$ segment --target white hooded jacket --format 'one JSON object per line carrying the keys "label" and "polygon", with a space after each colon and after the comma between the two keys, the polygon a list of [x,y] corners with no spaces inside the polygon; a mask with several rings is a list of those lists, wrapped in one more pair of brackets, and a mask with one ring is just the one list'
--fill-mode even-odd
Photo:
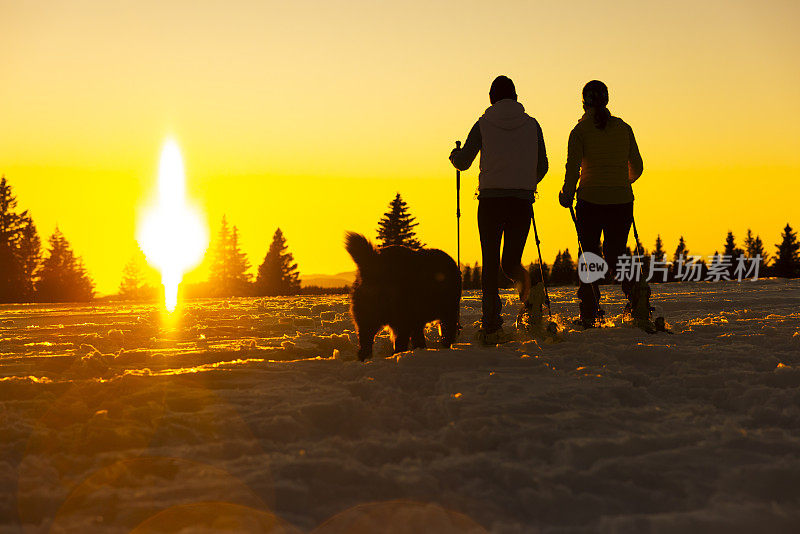
{"label": "white hooded jacket", "polygon": [[480,160],[479,189],[516,189],[535,190],[537,185],[538,145],[539,127],[537,121],[525,113],[523,105],[513,99],[503,99],[490,106],[478,121],[482,142]]}
{"label": "white hooded jacket", "polygon": [[548,171],[547,157],[540,126],[537,121],[526,113],[522,104],[512,99],[503,99],[490,106],[475,124],[469,134],[462,150],[453,152],[451,160],[458,169],[467,170],[480,150],[479,196],[498,196],[505,195],[504,191],[516,191],[531,199],[538,183]]}

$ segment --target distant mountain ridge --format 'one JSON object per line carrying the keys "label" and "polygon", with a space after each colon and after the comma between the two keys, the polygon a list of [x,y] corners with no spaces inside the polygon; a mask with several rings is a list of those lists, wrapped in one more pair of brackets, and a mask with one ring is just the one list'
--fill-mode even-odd
{"label": "distant mountain ridge", "polygon": [[302,286],[316,286],[328,288],[348,286],[354,283],[356,276],[356,271],[354,270],[331,275],[327,274],[317,274],[301,275],[300,277]]}

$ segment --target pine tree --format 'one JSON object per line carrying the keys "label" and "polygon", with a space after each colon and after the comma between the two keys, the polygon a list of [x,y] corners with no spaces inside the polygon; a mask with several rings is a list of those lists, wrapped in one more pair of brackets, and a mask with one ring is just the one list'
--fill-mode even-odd
{"label": "pine tree", "polygon": [[[542,263],[541,267],[544,268],[540,269],[540,265],[537,263],[531,263],[528,270],[531,280],[531,284],[534,285],[541,282],[544,277],[544,282],[548,285],[550,282],[550,271],[546,263]],[[542,269],[543,271],[543,276],[542,273]]]}
{"label": "pine tree", "polygon": [[797,240],[797,235],[788,223],[787,224],[782,234],[782,239],[781,243],[775,245],[778,251],[774,262],[772,266],[773,274],[778,277],[793,278],[800,276],[800,244]]}
{"label": "pine tree", "polygon": [[292,254],[287,251],[286,241],[279,227],[275,233],[269,249],[259,269],[256,284],[257,295],[293,295],[298,293],[300,289],[299,273],[297,271],[297,265],[294,261]]}
{"label": "pine tree", "polygon": [[0,302],[15,302],[23,299],[25,281],[23,279],[23,271],[19,260],[18,251],[22,229],[27,212],[18,213],[14,211],[17,205],[17,200],[3,175],[0,179]]}
{"label": "pine tree", "polygon": [[480,265],[476,262],[474,265],[472,272],[472,285],[474,289],[482,289],[482,269]]}
{"label": "pine tree", "polygon": [[124,267],[123,270],[123,278],[120,285],[119,292],[120,297],[127,300],[142,300],[154,298],[157,292],[157,288],[152,282],[154,272],[147,264],[145,256],[137,246],[136,250]]}
{"label": "pine tree", "polygon": [[229,265],[230,283],[230,287],[234,295],[241,296],[250,294],[250,286],[252,275],[248,272],[250,268],[250,264],[245,253],[241,249],[239,243],[239,236],[237,227],[234,224],[231,236],[230,245],[227,256],[227,262]]}
{"label": "pine tree", "polygon": [[653,251],[653,255],[656,261],[661,262],[666,261],[666,253],[663,247],[663,242],[659,234],[656,239],[655,246]]}
{"label": "pine tree", "polygon": [[43,261],[36,287],[38,300],[45,302],[81,302],[91,300],[94,294],[94,285],[85,268],[81,259],[74,255],[70,245],[58,228],[49,239],[48,256]]}
{"label": "pine tree", "polygon": [[416,250],[425,247],[416,237],[415,228],[418,224],[410,214],[406,202],[402,200],[401,196],[398,192],[395,198],[390,202],[389,209],[379,222],[378,235],[378,240],[382,247],[397,245],[405,246]]}
{"label": "pine tree", "polygon": [[677,281],[677,271],[680,258],[684,261],[688,261],[689,257],[689,251],[687,247],[683,236],[681,234],[678,245],[673,256],[673,261],[671,267],[670,266],[669,279],[671,281]]}
{"label": "pine tree", "polygon": [[574,285],[577,280],[577,269],[575,264],[572,259],[571,255],[568,249],[566,249],[562,255],[562,261],[563,269],[565,277],[565,282],[570,285]]}
{"label": "pine tree", "polygon": [[125,265],[123,269],[123,277],[120,284],[119,293],[120,297],[127,300],[137,300],[141,299],[144,285],[143,273],[140,265],[134,256]]}
{"label": "pine tree", "polygon": [[687,247],[683,236],[680,236],[679,243],[674,254],[673,258],[673,262],[677,262],[682,255],[685,259],[689,255],[689,251]]}
{"label": "pine tree", "polygon": [[35,299],[35,285],[37,272],[41,263],[41,241],[35,226],[31,217],[27,215],[22,218],[22,225],[17,251],[18,264],[20,268],[21,280],[20,279],[22,301],[31,302]]}
{"label": "pine tree", "polygon": [[248,272],[250,265],[246,255],[241,249],[239,243],[239,234],[238,229],[235,225],[231,228],[228,224],[225,216],[223,216],[220,229],[210,251],[209,284],[212,295],[221,297],[238,296],[243,296],[251,294],[250,286],[252,275]]}
{"label": "pine tree", "polygon": [[749,228],[744,243],[746,256],[754,261],[756,260],[754,259],[760,256],[761,259],[758,266],[758,271],[760,276],[764,276],[769,259],[769,257],[764,248],[763,242],[757,234],[754,238],[752,232]]}
{"label": "pine tree", "polygon": [[575,284],[577,277],[577,270],[570,253],[567,248],[564,252],[558,251],[557,255],[553,263],[550,275],[550,279],[554,285],[562,285],[566,284],[570,285]]}
{"label": "pine tree", "polygon": [[549,283],[551,274],[551,270],[549,266],[544,262],[542,262],[541,266],[543,271],[544,279],[544,283]]}
{"label": "pine tree", "polygon": [[228,286],[230,279],[228,256],[231,238],[231,231],[226,219],[226,215],[223,215],[220,227],[216,238],[211,246],[209,251],[210,255],[209,278],[208,282],[211,289],[211,293],[216,296],[229,296]]}
{"label": "pine tree", "polygon": [[561,279],[563,268],[562,253],[559,249],[552,265],[551,274],[551,280],[553,284],[560,284],[564,282]]}
{"label": "pine tree", "polygon": [[463,269],[462,276],[462,289],[466,290],[469,289],[475,289],[472,285],[472,269],[470,265],[466,264]]}
{"label": "pine tree", "polygon": [[729,277],[734,280],[736,276],[735,273],[737,265],[739,261],[739,257],[744,256],[745,253],[743,249],[736,247],[735,240],[733,233],[730,231],[727,233],[723,256],[729,256],[731,262],[731,266],[728,270]]}

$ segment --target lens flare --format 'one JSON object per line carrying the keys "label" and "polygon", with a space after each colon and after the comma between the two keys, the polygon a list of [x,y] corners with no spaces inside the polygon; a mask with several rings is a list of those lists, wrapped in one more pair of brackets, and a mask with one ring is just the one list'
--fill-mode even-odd
{"label": "lens flare", "polygon": [[138,226],[137,240],[149,263],[160,272],[164,293],[165,306],[170,313],[177,306],[178,288],[186,272],[200,263],[208,245],[208,232],[204,218],[199,210],[187,203],[184,169],[180,151],[175,141],[170,139],[166,142],[162,151],[159,170],[157,196],[153,204],[145,210]]}

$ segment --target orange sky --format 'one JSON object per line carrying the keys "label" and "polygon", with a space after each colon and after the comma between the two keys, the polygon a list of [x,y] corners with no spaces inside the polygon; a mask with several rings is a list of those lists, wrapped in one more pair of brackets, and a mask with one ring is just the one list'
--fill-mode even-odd
{"label": "orange sky", "polygon": [[[750,226],[772,250],[786,221],[800,225],[796,206],[800,161],[795,125],[800,89],[798,22],[800,5],[795,1],[747,2],[565,2],[154,2],[0,2],[0,73],[0,168],[13,186],[22,208],[30,208],[44,240],[57,224],[84,259],[102,294],[115,291],[134,244],[136,217],[154,188],[161,148],[167,136],[174,136],[183,153],[190,195],[204,208],[213,234],[223,213],[238,227],[252,264],[260,264],[276,226],[281,226],[303,273],[333,273],[354,268],[340,243],[345,229],[374,235],[377,221],[396,191],[402,192],[418,221],[421,240],[455,254],[454,173],[446,155],[488,105],[488,86],[496,74],[508,74],[516,83],[521,102],[542,125],[551,165],[535,207],[545,261],[551,262],[557,249],[576,246],[569,216],[555,201],[563,176],[567,135],[580,115],[580,89],[587,80],[598,77],[611,87],[610,109],[633,126],[645,162],[645,174],[635,186],[637,226],[648,248],[659,231],[671,252],[682,232],[692,253],[710,254],[721,247],[728,228],[740,238]],[[477,183],[477,168],[462,176],[462,258],[471,262],[479,258],[473,191]],[[524,261],[534,260],[535,246],[530,238]]]}

